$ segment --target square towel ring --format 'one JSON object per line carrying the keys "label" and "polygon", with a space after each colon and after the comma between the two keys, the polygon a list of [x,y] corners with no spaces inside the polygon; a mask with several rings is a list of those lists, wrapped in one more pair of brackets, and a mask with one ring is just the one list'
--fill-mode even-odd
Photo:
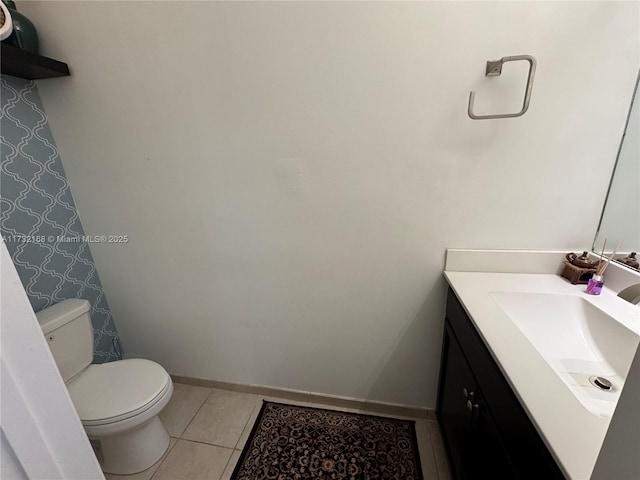
{"label": "square towel ring", "polygon": [[487,61],[485,76],[500,76],[503,64],[507,62],[523,60],[529,62],[529,70],[522,110],[516,113],[487,115],[474,115],[473,108],[475,97],[475,91],[470,92],[468,107],[468,114],[471,119],[477,120],[486,119],[513,118],[521,116],[528,110],[536,67],[536,58],[530,55],[506,56],[496,61]]}

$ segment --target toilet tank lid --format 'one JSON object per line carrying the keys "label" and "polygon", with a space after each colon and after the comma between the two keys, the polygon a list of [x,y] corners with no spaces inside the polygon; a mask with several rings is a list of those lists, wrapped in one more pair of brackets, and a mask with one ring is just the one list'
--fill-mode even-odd
{"label": "toilet tank lid", "polygon": [[90,305],[88,301],[83,299],[67,299],[44,309],[36,313],[38,321],[45,335],[48,334],[89,311]]}

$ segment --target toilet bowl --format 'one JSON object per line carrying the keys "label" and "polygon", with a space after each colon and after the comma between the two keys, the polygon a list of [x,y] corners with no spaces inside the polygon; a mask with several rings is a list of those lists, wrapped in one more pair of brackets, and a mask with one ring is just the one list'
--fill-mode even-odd
{"label": "toilet bowl", "polygon": [[89,314],[89,303],[85,300],[70,299],[59,303],[36,314],[66,385],[77,412],[104,472],[116,474],[133,474],[148,468],[160,459],[169,446],[169,436],[158,415],[170,400],[173,392],[173,384],[165,369],[153,361],[142,359],[128,359],[100,364],[90,364],[93,356],[93,337]]}
{"label": "toilet bowl", "polygon": [[70,395],[87,434],[101,460],[103,471],[110,473],[136,473],[149,467],[159,459],[168,447],[170,438],[158,415],[170,400],[173,390],[173,385],[169,376],[161,366],[154,362],[142,359],[128,359],[103,364],[89,365],[82,373],[67,384]]}

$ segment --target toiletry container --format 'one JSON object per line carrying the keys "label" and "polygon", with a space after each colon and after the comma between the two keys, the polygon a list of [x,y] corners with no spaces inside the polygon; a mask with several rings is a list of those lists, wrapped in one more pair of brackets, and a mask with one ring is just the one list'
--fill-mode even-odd
{"label": "toiletry container", "polygon": [[37,31],[33,23],[27,17],[17,10],[16,3],[12,0],[2,0],[6,6],[10,15],[12,24],[12,32],[5,41],[31,53],[38,54],[39,46],[39,41]]}

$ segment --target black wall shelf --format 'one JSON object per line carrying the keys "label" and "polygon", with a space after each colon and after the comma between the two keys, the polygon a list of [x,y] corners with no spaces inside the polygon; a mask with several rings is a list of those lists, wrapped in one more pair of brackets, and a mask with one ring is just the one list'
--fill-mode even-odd
{"label": "black wall shelf", "polygon": [[12,45],[4,43],[0,43],[1,61],[0,73],[31,80],[50,78],[64,76],[69,76],[70,72],[67,64],[50,58],[28,52]]}

